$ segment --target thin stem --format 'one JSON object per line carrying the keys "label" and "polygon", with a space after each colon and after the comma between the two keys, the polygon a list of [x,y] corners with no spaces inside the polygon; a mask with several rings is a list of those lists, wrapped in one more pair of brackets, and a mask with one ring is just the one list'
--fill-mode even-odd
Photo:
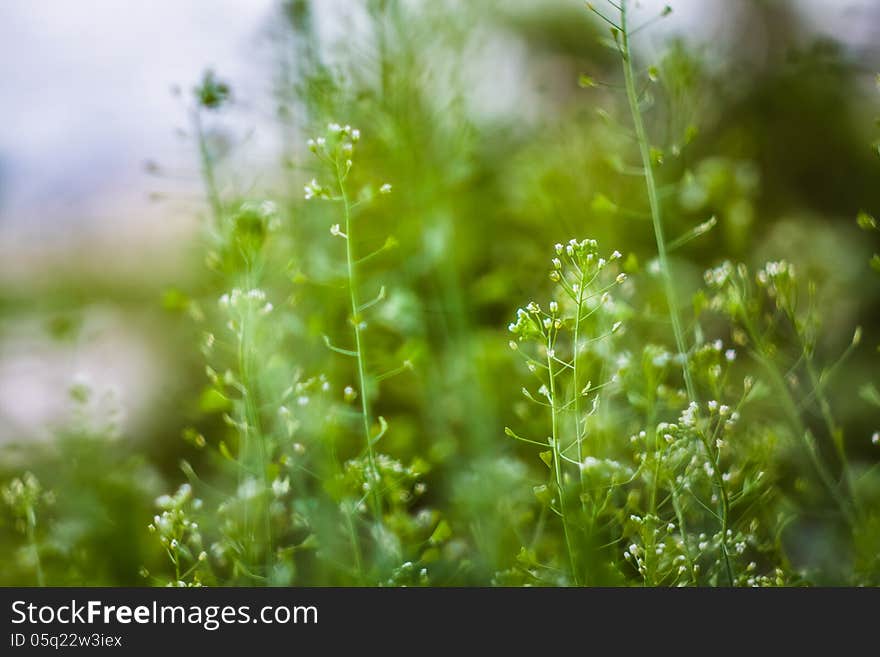
{"label": "thin stem", "polygon": [[561,468],[562,458],[559,441],[559,421],[556,403],[556,384],[553,359],[550,355],[552,348],[552,328],[548,335],[548,351],[547,362],[549,373],[549,381],[551,404],[552,445],[553,455],[554,474],[560,506],[559,513],[563,527],[566,545],[569,557],[573,579],[576,586],[580,586],[580,581],[575,554],[568,526],[568,518],[566,507],[564,483]]}
{"label": "thin stem", "polygon": [[367,386],[366,364],[359,311],[361,304],[358,293],[356,258],[354,251],[354,245],[351,207],[346,190],[343,171],[337,162],[335,168],[344,213],[347,274],[348,278],[351,316],[355,341],[355,349],[360,393],[362,422],[369,467],[369,499],[375,522],[378,528],[382,521],[381,503],[378,492],[378,472],[371,433],[371,411]]}
{"label": "thin stem", "polygon": [[780,397],[786,414],[796,434],[803,442],[807,453],[820,479],[851,526],[856,522],[848,502],[840,491],[833,477],[819,454],[812,434],[804,422],[791,391],[778,367],[763,348],[763,341],[755,325],[748,315],[745,293],[736,286],[737,304],[742,310],[738,316],[754,348],[753,355],[763,367]]}
{"label": "thin stem", "polygon": [[688,350],[686,344],[678,307],[676,291],[669,264],[660,203],[656,185],[649,143],[644,122],[638,102],[638,97],[635,86],[635,77],[629,45],[629,35],[626,28],[626,3],[624,2],[621,9],[622,56],[627,96],[641,156],[659,262],[664,284],[676,346],[683,360],[682,370],[689,397],[696,401],[696,388],[689,370],[687,359]]}
{"label": "thin stem", "polygon": [[362,556],[359,539],[352,518],[352,510],[348,509],[345,513],[346,520],[349,531],[350,539],[359,581],[362,585],[366,583],[362,560]]}
{"label": "thin stem", "polygon": [[583,435],[580,428],[581,420],[580,404],[581,394],[578,364],[580,354],[578,353],[580,334],[580,327],[582,316],[583,297],[585,285],[585,276],[582,275],[578,292],[575,322],[573,332],[573,340],[572,373],[574,393],[575,436],[577,445],[576,449],[579,468],[580,493],[582,508],[586,513],[586,502],[584,498],[585,486],[585,475],[583,467],[584,458],[582,446]]}
{"label": "thin stem", "polygon": [[29,518],[26,523],[26,531],[28,543],[33,556],[35,567],[35,571],[38,587],[45,587],[45,580],[35,533],[35,521],[33,521]]}
{"label": "thin stem", "polygon": [[197,109],[192,112],[200,158],[201,172],[205,186],[208,199],[214,221],[215,227],[218,231],[222,230],[223,208],[215,178],[213,161],[211,157],[201,119],[201,112]]}
{"label": "thin stem", "polygon": [[815,366],[812,355],[804,345],[804,357],[809,378],[819,404],[822,416],[840,462],[842,475],[856,511],[859,511],[859,502],[856,496],[856,491],[848,464],[842,431],[834,419],[832,409]]}
{"label": "thin stem", "polygon": [[[268,459],[265,440],[260,427],[261,425],[256,394],[251,375],[251,362],[254,351],[253,328],[254,311],[250,306],[242,316],[240,331],[238,357],[243,399],[243,426],[242,433],[243,443],[240,450],[241,470],[252,472],[255,468],[264,494],[268,487],[267,472]],[[268,504],[264,502],[259,510],[263,523],[263,537],[265,544],[265,556],[267,569],[271,566],[272,550],[272,534],[271,523],[268,511]],[[252,267],[248,263],[246,271],[246,283],[249,290],[252,283]],[[252,454],[256,450],[256,463],[252,463]],[[252,547],[256,548],[256,541]]]}
{"label": "thin stem", "polygon": [[[622,0],[620,9],[621,22],[621,53],[628,101],[643,165],[652,222],[660,266],[676,347],[682,360],[682,371],[689,399],[694,402],[699,402],[688,361],[688,352],[680,315],[675,287],[670,268],[662,218],[662,212],[654,174],[649,142],[639,103],[639,96],[637,90],[627,27],[626,1]],[[732,570],[726,545],[729,509],[729,500],[726,488],[706,438],[701,433],[701,439],[708,458],[713,461],[714,482],[719,491],[722,540],[721,545],[725,568],[730,585],[734,583]]]}

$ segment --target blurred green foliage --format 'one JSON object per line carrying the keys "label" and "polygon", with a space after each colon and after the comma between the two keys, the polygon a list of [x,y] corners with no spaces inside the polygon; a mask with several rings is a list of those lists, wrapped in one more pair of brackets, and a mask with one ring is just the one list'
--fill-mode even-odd
{"label": "blurred green foliage", "polygon": [[[277,57],[272,106],[281,156],[256,189],[237,195],[239,136],[228,133],[223,115],[240,100],[219,74],[208,73],[191,98],[191,150],[205,182],[204,231],[192,245],[191,274],[174,288],[117,289],[113,281],[59,280],[36,299],[3,289],[3,321],[34,311],[46,318],[46,340],[77,341],[81,316],[97,301],[145,310],[160,322],[163,347],[175,357],[175,392],[143,436],[118,436],[84,427],[65,428],[52,444],[6,447],[0,466],[5,481],[30,470],[53,497],[3,515],[0,538],[3,584],[36,584],[36,562],[47,584],[123,585],[171,582],[249,584],[622,584],[649,579],[622,550],[643,531],[627,518],[645,502],[643,488],[619,489],[615,467],[629,458],[630,436],[662,420],[673,422],[685,408],[675,366],[659,365],[673,345],[645,190],[622,91],[619,56],[607,46],[607,29],[576,3],[408,3],[386,0],[356,3],[365,24],[335,44],[319,43],[312,2],[288,0],[280,5],[271,43]],[[880,209],[880,162],[870,148],[878,98],[860,63],[841,45],[809,36],[792,3],[747,2],[741,30],[758,20],[766,29],[729,36],[751,47],[718,53],[672,38],[651,62],[634,46],[645,86],[643,102],[670,243],[671,265],[698,363],[724,352],[699,349],[719,339],[739,352],[731,376],[756,380],[742,417],[749,428],[734,449],[743,466],[743,518],[762,524],[749,548],[765,583],[880,584],[880,498],[877,385],[880,279],[868,264],[880,238],[867,217]],[[628,330],[606,363],[625,354],[631,359],[595,427],[596,486],[612,486],[577,549],[581,577],[569,574],[544,456],[505,435],[507,425],[543,441],[547,417],[520,394],[529,374],[508,347],[508,323],[530,299],[549,299],[552,246],[572,238],[596,238],[604,252],[622,251],[619,267],[634,284],[617,309]],[[326,349],[325,340],[350,350],[351,317],[341,241],[328,230],[341,221],[337,203],[303,200],[302,186],[327,174],[305,146],[335,120],[361,130],[348,185],[357,206],[357,254],[380,253],[358,265],[362,300],[385,290],[364,331],[371,382],[362,391],[350,360]],[[773,294],[734,304],[726,287],[713,308],[702,273],[726,259],[745,263],[749,285],[766,260],[793,262],[811,309],[775,307]],[[790,389],[801,431],[825,436],[825,403],[834,409],[833,434],[816,447],[834,487],[848,478],[862,505],[849,524],[798,446],[776,384]],[[217,300],[235,288],[264,290],[272,311],[244,310],[233,338]],[[365,462],[356,410],[363,394],[388,425],[379,441],[380,464]],[[514,54],[517,98],[503,111],[489,111],[497,86],[478,84]],[[381,522],[363,520],[358,490],[374,476],[382,478]],[[824,369],[811,389],[796,377],[807,361],[831,364],[850,347],[857,325],[861,338],[839,370]],[[655,583],[725,584],[721,570],[666,576],[658,559]],[[747,60],[748,49],[767,53],[760,67]],[[153,503],[186,480],[189,488]],[[379,199],[379,184],[388,181],[394,190]],[[780,366],[782,382],[765,373]]]}

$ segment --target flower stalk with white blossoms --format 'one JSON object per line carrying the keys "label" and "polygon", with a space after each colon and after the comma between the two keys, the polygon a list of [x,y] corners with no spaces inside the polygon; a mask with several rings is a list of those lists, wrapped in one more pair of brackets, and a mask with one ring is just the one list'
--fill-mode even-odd
{"label": "flower stalk with white blossoms", "polygon": [[[710,307],[725,314],[742,329],[742,341],[748,344],[751,355],[761,366],[780,400],[780,405],[793,432],[801,443],[824,487],[849,523],[854,526],[860,511],[860,504],[845,448],[842,431],[835,419],[826,391],[827,383],[854,352],[861,339],[861,329],[857,328],[850,343],[834,363],[820,371],[814,357],[820,320],[815,303],[815,285],[808,281],[809,298],[806,306],[802,303],[797,272],[793,265],[785,261],[769,262],[755,274],[753,282],[748,268],[743,264],[736,266],[727,261],[705,273],[705,281],[713,293],[709,300]],[[831,444],[837,456],[843,481],[837,482],[804,415],[811,402],[817,403]],[[780,351],[772,340],[780,325],[788,327],[800,350],[797,360],[790,363],[778,363]],[[792,384],[798,367],[802,366],[811,389],[805,399],[798,399]],[[765,310],[767,302],[774,307],[778,316],[767,320]]]}
{"label": "flower stalk with white blossoms", "polygon": [[[680,358],[682,375],[689,400],[696,403],[701,402],[690,364],[690,351],[679,306],[678,297],[669,260],[669,253],[674,247],[711,230],[716,222],[712,219],[696,227],[683,237],[671,243],[667,241],[660,195],[655,175],[655,167],[664,160],[662,152],[651,146],[642,110],[643,92],[639,91],[631,44],[632,38],[644,28],[673,13],[671,7],[665,6],[657,16],[638,27],[632,29],[629,24],[629,0],[607,3],[616,11],[617,19],[613,20],[592,3],[587,2],[587,8],[609,26],[612,39],[609,43],[618,53],[622,64],[626,96],[641,163],[637,169],[644,179],[657,254],[657,261],[666,299],[675,346]],[[719,494],[718,513],[724,536],[729,522],[729,495],[725,483],[719,478],[716,482]],[[727,566],[729,583],[733,585],[734,577],[731,569],[726,545],[721,544]],[[658,78],[652,66],[648,74],[649,81],[653,82]],[[707,445],[707,458],[712,456]]]}
{"label": "flower stalk with white blossoms", "polygon": [[[357,389],[348,386],[345,391],[346,401],[359,400],[361,427],[367,462],[364,486],[369,507],[377,530],[383,525],[382,499],[379,487],[380,478],[374,444],[386,433],[387,425],[383,417],[375,418],[379,425],[378,431],[374,430],[371,384],[380,378],[368,374],[364,332],[368,326],[364,313],[380,302],[385,296],[384,286],[372,300],[364,302],[361,298],[358,264],[379,252],[360,257],[356,251],[355,210],[361,201],[353,202],[346,183],[353,166],[354,149],[360,138],[360,131],[352,126],[329,123],[325,135],[308,141],[309,150],[318,157],[331,177],[331,183],[325,184],[314,178],[303,188],[305,200],[323,199],[340,203],[343,221],[330,226],[331,235],[345,242],[346,285],[349,293],[350,322],[352,327],[353,350],[334,346],[326,336],[324,341],[332,351],[352,358],[356,361]],[[391,193],[391,185],[386,183],[379,188],[379,194]]]}
{"label": "flower stalk with white blossoms", "polygon": [[[537,396],[524,387],[522,392],[528,399],[550,409],[551,433],[546,442],[523,438],[507,427],[507,435],[523,442],[550,448],[540,456],[551,470],[551,478],[555,492],[548,495],[547,486],[536,489],[536,495],[561,518],[568,556],[571,579],[576,586],[583,583],[574,533],[580,524],[575,522],[567,498],[569,494],[567,471],[573,466],[579,470],[579,498],[586,513],[584,442],[588,434],[588,418],[598,407],[598,393],[604,385],[585,381],[584,369],[592,364],[589,357],[596,344],[620,330],[621,322],[617,321],[610,290],[624,283],[627,275],[612,270],[620,255],[617,251],[607,258],[600,257],[596,240],[572,240],[565,244],[556,244],[550,277],[560,292],[560,299],[549,302],[547,312],[533,302],[517,311],[515,321],[508,326],[515,338],[509,346],[524,358],[529,371],[536,375],[541,384]],[[587,413],[583,408],[588,402],[592,408]],[[525,344],[531,343],[531,349],[524,349]]]}

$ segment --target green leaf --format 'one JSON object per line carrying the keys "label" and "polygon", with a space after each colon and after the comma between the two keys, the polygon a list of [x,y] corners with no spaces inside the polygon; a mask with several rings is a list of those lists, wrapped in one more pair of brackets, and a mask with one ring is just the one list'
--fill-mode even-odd
{"label": "green leaf", "polygon": [[218,449],[221,455],[228,460],[235,461],[235,459],[228,448],[225,442],[221,441],[219,444]]}
{"label": "green leaf", "polygon": [[664,153],[662,150],[652,147],[650,151],[651,162],[657,166],[662,166],[664,162]]}
{"label": "green leaf", "polygon": [[580,74],[578,81],[578,85],[582,88],[592,88],[598,86],[594,79],[590,76],[585,74]]}
{"label": "green leaf", "polygon": [[168,311],[177,312],[185,311],[189,307],[190,301],[189,297],[184,293],[178,289],[174,288],[170,288],[163,293],[162,300],[162,308]]}
{"label": "green leaf", "polygon": [[880,274],[880,254],[874,254],[870,261],[870,266],[876,271]]}
{"label": "green leaf", "polygon": [[605,195],[601,193],[597,193],[593,198],[591,205],[591,209],[598,214],[612,214],[618,211],[617,205]]}
{"label": "green leaf", "polygon": [[429,539],[429,543],[436,544],[441,543],[449,539],[452,535],[452,531],[449,525],[445,520],[441,520],[437,526]]}
{"label": "green leaf", "polygon": [[539,455],[542,461],[546,464],[548,468],[552,468],[553,460],[553,454],[551,450],[547,450],[540,453]]}
{"label": "green leaf", "polygon": [[550,488],[547,485],[543,484],[533,487],[533,492],[538,501],[545,506],[549,506],[553,498],[553,494]]}
{"label": "green leaf", "polygon": [[874,384],[869,383],[861,387],[859,393],[863,400],[875,406],[880,407],[880,394]]}
{"label": "green leaf", "polygon": [[232,402],[215,388],[208,387],[203,390],[199,400],[199,409],[205,413],[214,413],[229,410],[232,406]]}
{"label": "green leaf", "polygon": [[529,549],[523,546],[519,551],[516,558],[519,563],[527,567],[532,567],[538,564],[536,552],[532,549]]}
{"label": "green leaf", "polygon": [[857,216],[857,223],[860,228],[864,230],[877,230],[877,223],[874,217],[866,212],[860,211]]}

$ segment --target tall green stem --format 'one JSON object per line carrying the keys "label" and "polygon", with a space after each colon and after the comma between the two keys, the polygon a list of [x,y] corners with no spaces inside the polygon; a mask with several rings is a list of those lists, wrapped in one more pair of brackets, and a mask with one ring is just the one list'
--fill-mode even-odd
{"label": "tall green stem", "polygon": [[[689,400],[699,402],[688,361],[688,350],[680,315],[675,287],[670,267],[662,217],[662,211],[655,179],[649,141],[639,103],[629,39],[630,35],[627,26],[627,0],[621,0],[620,9],[621,22],[620,51],[623,64],[626,92],[642,162],[660,268],[677,350],[682,361],[682,371]],[[731,586],[734,581],[726,543],[727,539],[729,508],[729,498],[715,457],[706,437],[701,433],[700,437],[707,455],[713,465],[713,479],[719,493],[721,522],[721,547],[727,576]]]}
{"label": "tall green stem", "polygon": [[206,193],[211,210],[215,229],[222,232],[223,209],[214,172],[214,164],[211,157],[199,110],[195,109],[193,113],[193,121],[195,129],[199,152],[201,172],[206,189]]}
{"label": "tall green stem", "polygon": [[45,587],[45,580],[35,533],[35,514],[33,518],[28,518],[26,524],[27,540],[33,556],[35,567],[35,571],[38,587]]}
{"label": "tall green stem", "polygon": [[559,511],[563,527],[565,540],[570,562],[573,580],[576,586],[580,586],[580,580],[575,553],[569,530],[566,507],[564,482],[561,469],[562,453],[559,440],[559,422],[557,402],[556,383],[551,337],[553,329],[551,328],[548,333],[548,348],[547,363],[549,374],[550,402],[551,410],[552,440],[554,475],[560,507]]}
{"label": "tall green stem", "polygon": [[344,211],[347,272],[351,313],[351,319],[354,334],[363,431],[369,467],[369,498],[376,526],[382,525],[382,512],[378,489],[379,479],[371,432],[372,420],[366,370],[366,362],[362,334],[356,260],[354,245],[351,205],[346,191],[344,174],[338,162],[335,169]]}

